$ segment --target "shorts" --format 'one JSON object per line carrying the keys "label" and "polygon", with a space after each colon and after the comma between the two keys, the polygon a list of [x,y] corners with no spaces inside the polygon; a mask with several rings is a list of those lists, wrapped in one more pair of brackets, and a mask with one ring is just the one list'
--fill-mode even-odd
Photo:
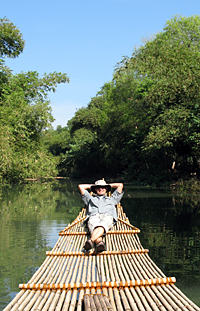
{"label": "shorts", "polygon": [[107,214],[100,214],[98,213],[94,215],[89,217],[89,219],[87,225],[91,235],[93,231],[96,227],[103,227],[105,231],[106,234],[110,228],[111,229],[113,226],[113,217],[111,215]]}

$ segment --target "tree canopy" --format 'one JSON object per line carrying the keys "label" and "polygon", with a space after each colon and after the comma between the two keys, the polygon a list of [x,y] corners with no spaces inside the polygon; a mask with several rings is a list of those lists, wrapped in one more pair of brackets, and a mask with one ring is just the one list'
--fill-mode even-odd
{"label": "tree canopy", "polygon": [[[54,119],[51,113],[51,109],[50,102],[47,94],[51,91],[55,92],[57,84],[61,83],[70,82],[66,74],[56,72],[45,74],[41,78],[36,71],[23,72],[16,74],[12,74],[11,70],[6,66],[4,60],[0,60],[0,141],[1,145],[0,156],[1,160],[0,175],[0,179],[6,179],[10,181],[16,181],[28,177],[35,177],[56,174],[56,161],[51,154],[46,152],[41,139],[45,129],[50,128]],[[15,58],[23,51],[25,43],[18,28],[6,18],[0,20],[0,52],[2,57],[10,57]]]}
{"label": "tree canopy", "polygon": [[6,18],[5,17],[2,19],[0,19],[0,56],[3,57],[7,56],[11,58],[15,58],[19,56],[19,54],[23,52],[25,46],[25,42],[22,35],[17,27],[11,22]]}
{"label": "tree canopy", "polygon": [[[199,168],[200,106],[200,45],[200,16],[183,17],[178,15],[167,21],[162,31],[145,41],[143,45],[135,49],[131,57],[125,57],[117,65],[114,72],[112,81],[105,83],[97,94],[86,107],[78,110],[73,118],[69,121],[68,126],[73,144],[73,171],[76,175],[78,170],[80,176],[84,166],[84,172],[91,171],[90,167],[93,162],[90,158],[97,160],[103,174],[113,175],[124,174],[132,179],[151,180],[151,178],[158,181],[171,179],[181,175],[199,174]],[[93,174],[98,173],[99,169],[94,165]],[[69,148],[67,158],[72,150]]]}
{"label": "tree canopy", "polygon": [[[0,119],[0,139],[2,148],[0,154],[3,163],[0,169],[1,178],[15,179],[33,176],[58,174],[63,176],[80,177],[98,176],[111,177],[122,175],[132,180],[156,183],[195,175],[199,178],[200,152],[200,52],[200,16],[183,17],[178,15],[167,21],[162,30],[133,51],[130,57],[125,57],[117,64],[113,74],[113,79],[103,85],[97,95],[91,99],[87,106],[79,109],[65,127],[59,127],[55,130],[51,129],[52,116],[50,103],[48,99],[48,92],[55,91],[58,83],[69,82],[67,74],[55,73],[45,74],[41,78],[37,72],[20,73],[13,75],[2,59],[0,63],[0,104],[1,108]],[[0,24],[2,29],[1,42],[0,50],[2,56],[16,57],[21,53],[24,47],[24,41],[18,29],[6,19],[2,19]],[[8,40],[6,28],[12,29],[12,40]]]}

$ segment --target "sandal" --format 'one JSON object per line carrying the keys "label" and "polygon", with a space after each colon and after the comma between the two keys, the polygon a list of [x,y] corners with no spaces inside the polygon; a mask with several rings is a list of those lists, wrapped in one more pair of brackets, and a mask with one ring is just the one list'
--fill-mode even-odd
{"label": "sandal", "polygon": [[106,250],[105,243],[102,241],[100,241],[96,246],[96,252],[101,252]]}
{"label": "sandal", "polygon": [[91,239],[90,239],[88,240],[87,240],[84,246],[84,249],[88,251],[92,249],[93,247],[93,243]]}

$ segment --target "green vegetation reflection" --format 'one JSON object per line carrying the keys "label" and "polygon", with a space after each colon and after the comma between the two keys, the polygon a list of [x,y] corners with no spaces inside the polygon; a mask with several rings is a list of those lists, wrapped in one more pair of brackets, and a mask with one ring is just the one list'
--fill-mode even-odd
{"label": "green vegetation reflection", "polygon": [[57,182],[40,184],[39,183],[8,187],[2,189],[0,201],[0,268],[0,299],[2,298],[5,304],[11,300],[10,294],[17,292],[19,283],[25,283],[30,279],[36,270],[42,263],[46,256],[45,252],[50,249],[55,245],[49,245],[49,236],[52,235],[55,242],[58,238],[58,231],[55,235],[55,220],[61,231],[66,225],[74,220],[82,207],[80,198],[74,184]]}

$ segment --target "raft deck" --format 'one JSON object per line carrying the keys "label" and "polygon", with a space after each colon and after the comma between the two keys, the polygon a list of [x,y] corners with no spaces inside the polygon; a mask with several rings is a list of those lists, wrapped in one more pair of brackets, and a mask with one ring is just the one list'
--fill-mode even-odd
{"label": "raft deck", "polygon": [[120,204],[117,207],[118,219],[118,223],[112,230],[108,232],[105,238],[107,251],[97,254],[93,251],[86,253],[82,250],[87,238],[87,233],[82,225],[85,218],[85,208],[81,211],[75,220],[59,233],[59,237],[57,242],[52,250],[46,253],[47,257],[41,266],[35,273],[27,284],[20,284],[18,288],[22,289],[3,311],[29,310],[58,311],[78,311],[85,310],[90,311],[101,310],[120,311],[124,310],[145,311],[163,311],[167,310],[200,311],[200,308],[184,295],[175,285],[176,280],[175,277],[167,277],[156,265],[151,259],[148,254],[148,250],[143,248],[138,236],[139,229],[131,225]]}

